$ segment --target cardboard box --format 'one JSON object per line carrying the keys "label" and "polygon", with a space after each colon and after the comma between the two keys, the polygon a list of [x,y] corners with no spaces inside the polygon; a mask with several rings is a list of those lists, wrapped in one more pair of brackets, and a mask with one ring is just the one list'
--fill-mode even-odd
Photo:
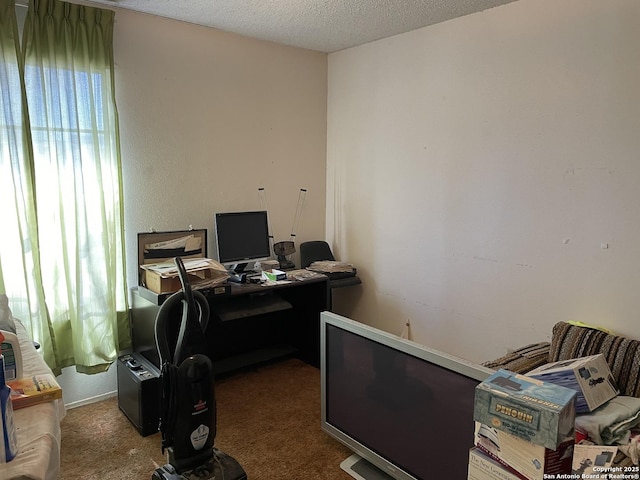
{"label": "cardboard box", "polygon": [[11,389],[11,398],[14,410],[53,400],[62,398],[62,390],[52,374],[42,374],[30,377],[26,377],[8,382],[6,383]]}
{"label": "cardboard box", "polygon": [[[174,257],[180,257],[184,262],[192,288],[196,289],[217,287],[227,279],[229,275],[225,268],[218,262],[207,258],[207,229],[195,229],[193,230],[142,233],[138,234],[139,287],[143,287],[156,294],[169,294],[180,290],[182,286],[177,271],[169,274],[167,270],[175,269]],[[188,264],[200,260],[208,263],[190,269]]]}
{"label": "cardboard box", "polygon": [[276,269],[271,269],[267,270],[263,270],[261,275],[263,280],[269,281],[273,281],[286,280],[287,276],[286,272]]}
{"label": "cardboard box", "polygon": [[575,418],[575,398],[577,393],[573,390],[557,385],[521,375],[505,370],[499,370],[479,384],[475,390],[474,420],[533,443],[554,450],[568,437],[573,435]]}
{"label": "cardboard box", "polygon": [[576,413],[583,413],[591,412],[619,394],[618,390],[606,359],[601,354],[551,363],[532,370],[527,376],[563,386],[577,391],[576,402]]}
{"label": "cardboard box", "polygon": [[[625,473],[612,469],[613,463],[618,450],[618,446],[588,445],[575,445],[572,468],[572,473],[576,478],[585,479],[589,478],[598,479],[603,479],[608,478],[606,473],[611,473],[614,479],[616,474]],[[628,473],[626,478],[638,478],[637,470],[626,470]]]}
{"label": "cardboard box", "polygon": [[472,447],[469,453],[469,463],[467,480],[526,480],[524,476],[520,475],[515,471],[501,464],[488,456],[477,447]]}
{"label": "cardboard box", "polygon": [[511,467],[529,480],[541,480],[562,474],[571,474],[574,442],[574,436],[567,437],[554,451],[543,446],[534,444],[489,426],[475,422],[474,444],[489,456],[505,466]]}
{"label": "cardboard box", "polygon": [[[214,287],[225,281],[230,276],[223,266],[214,260],[202,258],[203,259],[196,259],[184,260],[184,264],[190,284],[193,289],[208,287]],[[176,292],[182,288],[182,284],[173,260],[156,264],[149,264],[142,267],[145,272],[145,287],[150,290],[159,294]]]}
{"label": "cardboard box", "polygon": [[[207,229],[201,229],[191,230],[155,232],[138,233],[138,251],[139,277],[138,285],[147,288],[150,282],[158,292],[160,280],[156,278],[147,278],[153,276],[143,267],[153,264],[158,264],[171,261],[179,255],[183,260],[194,258],[207,258]],[[175,292],[181,288],[178,281],[177,289],[167,290],[173,286],[166,284],[162,286],[165,292]]]}

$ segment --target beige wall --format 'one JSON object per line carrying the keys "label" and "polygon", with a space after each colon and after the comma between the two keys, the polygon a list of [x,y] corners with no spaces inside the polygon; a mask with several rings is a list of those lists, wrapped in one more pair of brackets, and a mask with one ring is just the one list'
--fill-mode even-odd
{"label": "beige wall", "polygon": [[[213,239],[213,212],[262,209],[257,188],[265,187],[272,228],[277,241],[289,240],[300,188],[308,189],[303,212],[297,231],[297,241],[324,238],[326,159],[326,94],[327,58],[325,54],[267,43],[188,24],[116,8],[116,24],[114,34],[116,97],[120,120],[125,208],[127,275],[130,287],[137,284],[137,232],[186,229],[190,226],[209,229],[209,256],[215,255]],[[79,375],[70,367],[59,379],[64,389],[66,405],[77,406],[114,395],[116,388],[115,364],[107,373],[93,376]]]}
{"label": "beige wall", "polygon": [[329,55],[327,233],[341,257],[356,263],[365,285],[338,299],[340,312],[398,334],[409,319],[414,340],[479,362],[497,356],[511,348],[548,338],[552,325],[561,320],[579,320],[638,337],[640,237],[640,61],[640,3],[635,0],[523,0],[498,8]]}
{"label": "beige wall", "polygon": [[120,120],[125,202],[127,269],[130,286],[137,283],[137,232],[186,229],[190,226],[209,229],[210,256],[214,256],[213,229],[213,212],[262,209],[257,189],[264,186],[275,240],[289,240],[300,189],[307,188],[303,214],[297,230],[298,242],[324,237],[326,159],[326,90],[327,56],[320,53],[276,45],[189,24],[117,9],[114,35],[116,92]]}

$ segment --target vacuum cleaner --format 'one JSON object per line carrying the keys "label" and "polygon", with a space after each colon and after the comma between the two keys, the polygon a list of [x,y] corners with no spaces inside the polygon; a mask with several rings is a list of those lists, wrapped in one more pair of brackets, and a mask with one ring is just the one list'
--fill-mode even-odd
{"label": "vacuum cleaner", "polygon": [[154,471],[151,480],[247,480],[247,474],[235,459],[214,447],[216,432],[216,408],[213,365],[207,354],[205,333],[209,319],[209,308],[207,300],[201,292],[192,290],[185,267],[180,257],[175,257],[175,261],[183,289],[171,295],[162,305],[158,312],[155,325],[155,334],[161,369],[160,381],[162,394],[159,430],[162,435],[162,453],[167,452],[168,463]]}

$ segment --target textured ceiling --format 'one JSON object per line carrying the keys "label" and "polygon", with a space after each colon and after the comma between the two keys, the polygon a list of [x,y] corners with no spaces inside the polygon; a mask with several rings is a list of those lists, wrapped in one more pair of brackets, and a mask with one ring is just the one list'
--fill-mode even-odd
{"label": "textured ceiling", "polygon": [[184,21],[273,42],[329,53],[420,28],[509,3],[515,0],[98,0],[87,2],[119,7]]}

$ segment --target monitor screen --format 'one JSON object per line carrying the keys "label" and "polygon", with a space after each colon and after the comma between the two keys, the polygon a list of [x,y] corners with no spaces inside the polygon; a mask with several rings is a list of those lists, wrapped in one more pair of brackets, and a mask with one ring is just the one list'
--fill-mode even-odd
{"label": "monitor screen", "polygon": [[215,234],[217,245],[216,249],[219,262],[226,265],[235,264],[240,264],[263,259],[270,258],[270,247],[267,215],[267,211],[248,211],[242,212],[216,213],[214,218]]}
{"label": "monitor screen", "polygon": [[323,429],[348,446],[356,453],[394,479],[430,479],[437,472],[447,472],[447,479],[466,479],[469,450],[473,445],[474,428],[473,411],[476,385],[493,371],[488,369],[400,338],[330,313],[323,312],[321,332],[322,424]]}

